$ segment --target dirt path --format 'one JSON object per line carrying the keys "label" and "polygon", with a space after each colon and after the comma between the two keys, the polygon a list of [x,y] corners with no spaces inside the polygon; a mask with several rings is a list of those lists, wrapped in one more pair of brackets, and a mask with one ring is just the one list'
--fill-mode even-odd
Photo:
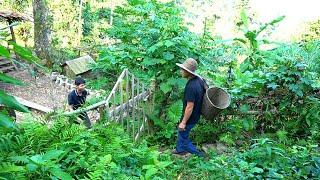
{"label": "dirt path", "polygon": [[[67,96],[69,91],[66,87],[60,86],[51,81],[50,76],[41,74],[36,78],[32,77],[30,73],[26,70],[21,71],[14,71],[7,74],[23,82],[26,86],[19,86],[8,84],[0,83],[0,88],[10,94],[24,99],[41,105],[55,110],[57,109],[62,110],[60,109],[67,110],[67,101]],[[17,120],[20,121],[23,115],[17,112]],[[88,113],[90,117],[95,119],[96,114]]]}
{"label": "dirt path", "polygon": [[14,71],[7,74],[11,76],[22,81],[26,86],[19,86],[8,84],[0,84],[0,88],[4,89],[8,93],[15,96],[20,97],[24,99],[29,101],[34,102],[43,106],[55,109],[60,108],[58,109],[64,108],[67,103],[67,99],[68,90],[64,87],[59,86],[50,80],[50,77],[45,75],[41,75],[37,78],[33,78],[27,70],[22,71]]}

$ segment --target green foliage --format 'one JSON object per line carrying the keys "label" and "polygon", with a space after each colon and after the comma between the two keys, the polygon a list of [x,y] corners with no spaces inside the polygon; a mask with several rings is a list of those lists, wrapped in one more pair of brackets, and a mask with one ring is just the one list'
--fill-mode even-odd
{"label": "green foliage", "polygon": [[148,148],[144,142],[135,145],[131,140],[119,126],[114,124],[108,124],[107,126],[100,124],[96,124],[94,128],[89,131],[80,125],[74,124],[69,124],[68,119],[64,118],[60,118],[55,120],[50,127],[35,121],[27,121],[18,126],[19,130],[1,135],[1,145],[8,145],[0,149],[2,166],[4,166],[5,170],[0,171],[0,176],[8,178],[12,178],[18,175],[22,177],[30,179],[39,178],[47,178],[54,177],[62,179],[83,178],[91,178],[93,179],[105,177],[121,178],[138,177],[144,177],[147,179],[158,174],[165,173],[165,168],[171,164],[171,161],[167,162],[158,160],[159,153],[152,148]]}
{"label": "green foliage", "polygon": [[[15,110],[22,112],[28,112],[29,110],[18,102],[14,97],[8,94],[4,91],[0,89],[0,105],[2,105],[2,109]],[[7,111],[1,110],[0,113],[0,133],[1,131],[5,131],[8,129],[15,129],[16,127],[9,116],[9,114],[5,112]],[[31,62],[34,57],[35,56],[30,55],[28,51],[14,43],[13,42],[14,50],[17,54],[24,58],[27,57]],[[0,83],[7,83],[17,85],[22,85],[24,84],[20,81],[4,74],[4,73],[0,72]],[[0,57],[4,57],[10,59],[10,54],[8,49],[1,45],[0,46]],[[5,147],[5,142],[4,145]]]}
{"label": "green foliage", "polygon": [[106,31],[110,37],[115,39],[116,43],[101,50],[95,70],[106,74],[107,75],[114,72],[119,72],[125,68],[129,68],[138,77],[148,84],[151,78],[155,80],[155,97],[156,105],[155,109],[160,109],[152,114],[151,116],[158,130],[156,132],[164,131],[167,138],[171,137],[174,128],[173,124],[180,119],[175,119],[173,123],[169,116],[169,106],[177,100],[184,85],[185,81],[180,78],[178,65],[174,64],[180,62],[189,57],[195,57],[197,60],[199,56],[197,49],[200,43],[199,38],[188,30],[184,24],[182,16],[182,9],[176,6],[174,2],[162,3],[155,0],[149,1],[128,1],[128,5],[115,8],[114,25]]}
{"label": "green foliage", "polygon": [[191,159],[184,163],[184,166],[190,167],[192,168],[183,168],[180,175],[183,179],[187,179],[186,176],[190,177],[190,174],[195,179],[269,179],[267,178],[276,179],[281,179],[285,178],[294,179],[318,178],[320,172],[319,165],[319,155],[316,149],[317,146],[309,145],[305,147],[301,146],[284,147],[269,139],[256,139],[254,144],[247,150],[244,152],[239,152],[235,151],[228,155],[218,155],[213,152],[209,155],[213,158],[208,161],[200,161],[196,159]]}
{"label": "green foliage", "polygon": [[[271,50],[261,50],[258,45],[269,41],[258,41],[258,35],[265,30],[267,26],[271,26],[281,21],[282,17],[274,20],[262,26],[257,30],[251,31],[256,34],[249,39],[248,32],[249,32],[245,13],[242,13],[244,35],[247,39],[236,38],[234,46],[226,47],[226,50],[236,48],[239,40],[245,46],[243,50],[231,51],[236,54],[234,57],[241,55],[246,57],[244,61],[236,59],[227,64],[217,72],[207,74],[220,86],[224,86],[228,87],[234,101],[229,113],[239,117],[233,119],[229,117],[229,122],[223,122],[218,135],[225,143],[230,144],[237,140],[242,140],[245,136],[252,137],[259,134],[258,132],[270,133],[274,133],[278,132],[279,139],[285,144],[289,138],[314,137],[318,137],[315,130],[319,125],[318,121],[319,117],[318,113],[313,113],[319,111],[319,98],[315,95],[319,88],[319,70],[315,63],[318,63],[319,55],[318,51],[319,47],[319,42],[315,41],[306,43],[278,44],[277,47]],[[237,133],[232,136],[227,133],[231,131]],[[236,119],[240,119],[244,123],[239,123]],[[211,131],[216,133],[216,128]],[[283,134],[282,132],[288,132]]]}
{"label": "green foliage", "polygon": [[299,40],[304,41],[308,41],[306,42],[310,41],[319,40],[320,38],[320,32],[319,28],[320,24],[320,19],[310,22],[306,25],[306,29],[305,32],[303,32],[299,38]]}

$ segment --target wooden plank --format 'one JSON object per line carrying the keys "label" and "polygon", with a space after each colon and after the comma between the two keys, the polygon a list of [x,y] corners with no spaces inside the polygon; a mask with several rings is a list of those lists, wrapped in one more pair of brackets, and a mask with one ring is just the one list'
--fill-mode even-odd
{"label": "wooden plank", "polygon": [[21,104],[32,109],[34,109],[41,112],[48,113],[53,112],[53,109],[46,107],[30,101],[28,101],[22,98],[14,96],[15,99]]}
{"label": "wooden plank", "polygon": [[106,99],[106,101],[108,101],[109,102],[113,93],[114,93],[119,85],[119,84],[122,80],[125,74],[126,70],[127,69],[123,70],[117,81],[114,86],[109,95]]}
{"label": "wooden plank", "polygon": [[0,66],[3,65],[10,64],[11,62],[7,60],[1,59],[0,57]]}
{"label": "wooden plank", "polygon": [[[113,94],[113,92],[115,92],[118,85],[125,74],[126,68],[121,74],[118,79],[115,85],[109,95],[104,101],[99,101],[101,102],[96,103],[85,108],[81,108],[76,110],[77,111],[67,112],[63,113],[63,115],[68,115],[68,116],[70,115],[77,114],[79,113],[88,111],[96,109],[101,106],[105,106],[107,102],[108,104],[110,100]],[[109,113],[107,113],[109,119],[110,117],[110,113]],[[108,112],[109,106],[109,105],[106,106],[108,106],[107,108],[107,112]],[[58,76],[57,79],[59,78]]]}
{"label": "wooden plank", "polygon": [[113,114],[117,115],[120,111],[121,107],[122,108],[122,111],[128,111],[128,110],[129,107],[133,107],[134,105],[133,101],[134,102],[135,102],[139,100],[140,98],[140,100],[144,99],[149,96],[148,92],[144,92],[146,93],[142,93],[136,96],[132,99],[131,99],[126,103],[125,103],[121,106],[121,105],[116,107],[113,109],[111,109],[109,113],[112,114]]}
{"label": "wooden plank", "polygon": [[74,111],[68,112],[63,113],[63,115],[67,115],[68,116],[76,114],[83,112],[84,112],[96,109],[101,106],[102,106],[106,105],[106,101],[101,101],[99,102],[84,108],[80,108]]}
{"label": "wooden plank", "polygon": [[135,136],[134,137],[134,141],[137,141],[142,133],[144,129],[144,125],[147,120],[146,116],[143,121],[145,122],[140,126],[139,130]]}
{"label": "wooden plank", "polygon": [[14,70],[15,67],[13,66],[6,66],[8,67],[4,67],[0,68],[0,72],[5,72],[9,70]]}
{"label": "wooden plank", "polygon": [[[82,112],[93,110],[99,108],[101,106],[105,106],[110,109],[108,104],[109,104],[108,102],[104,100],[84,108],[80,108],[74,111],[68,112],[63,113],[63,115],[67,115],[68,116],[81,113]],[[142,99],[146,98],[149,94],[147,93],[142,93],[133,98],[136,100],[141,98]],[[128,103],[123,104],[122,108],[126,109],[128,106],[132,106],[133,102],[133,101],[131,98],[128,102]],[[107,112],[108,117],[109,117],[113,114],[113,110],[110,111],[107,109],[108,114]],[[119,106],[115,108],[115,114],[117,114],[118,113],[121,106]]]}

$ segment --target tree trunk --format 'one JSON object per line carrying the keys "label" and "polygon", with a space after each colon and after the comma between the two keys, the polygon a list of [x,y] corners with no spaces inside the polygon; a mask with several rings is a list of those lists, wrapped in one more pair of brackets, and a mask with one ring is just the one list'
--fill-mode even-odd
{"label": "tree trunk", "polygon": [[16,40],[13,28],[14,27],[9,25],[12,25],[13,21],[9,19],[8,18],[8,22],[10,31],[12,38],[12,40],[15,44],[16,42]]}
{"label": "tree trunk", "polygon": [[110,14],[109,25],[111,25],[112,27],[113,21],[113,15],[114,11],[113,13],[114,9],[114,3],[115,2],[111,1]]}
{"label": "tree trunk", "polygon": [[83,4],[82,0],[80,0],[79,5],[79,12],[78,27],[78,41],[79,55],[80,57],[81,48],[81,44],[82,28],[82,8]]}
{"label": "tree trunk", "polygon": [[45,66],[50,67],[52,67],[53,63],[52,59],[50,55],[50,47],[49,36],[50,32],[48,18],[48,10],[46,6],[46,0],[33,0],[33,7],[34,27],[34,46],[37,56],[45,62]]}

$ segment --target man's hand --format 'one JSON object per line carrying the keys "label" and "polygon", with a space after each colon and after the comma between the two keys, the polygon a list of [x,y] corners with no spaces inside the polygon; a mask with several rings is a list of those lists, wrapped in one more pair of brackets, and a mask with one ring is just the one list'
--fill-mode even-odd
{"label": "man's hand", "polygon": [[182,122],[180,122],[178,126],[179,131],[184,131],[186,126],[186,123]]}
{"label": "man's hand", "polygon": [[189,119],[191,115],[193,110],[194,104],[193,102],[187,102],[186,108],[184,114],[184,116],[178,127],[179,131],[184,131],[186,126],[186,124]]}

